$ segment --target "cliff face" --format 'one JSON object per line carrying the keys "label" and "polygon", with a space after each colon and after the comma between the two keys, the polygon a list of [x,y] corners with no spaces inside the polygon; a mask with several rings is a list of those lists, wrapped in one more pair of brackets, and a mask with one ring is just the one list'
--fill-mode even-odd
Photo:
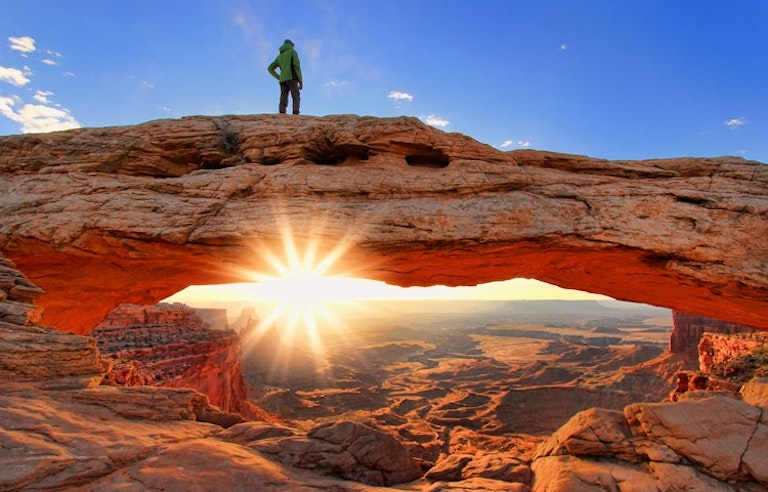
{"label": "cliff face", "polygon": [[[535,278],[565,287],[603,293],[618,299],[642,302],[768,329],[768,235],[768,166],[738,158],[687,158],[640,161],[613,161],[536,151],[502,152],[461,135],[443,133],[412,118],[258,116],[197,117],[152,122],[132,127],[75,130],[53,134],[0,137],[0,251],[47,293],[39,299],[48,323],[62,329],[85,334],[119,303],[153,304],[189,285],[250,281],[253,272],[272,273],[267,251],[280,257],[288,231],[300,250],[312,244],[318,257],[341,251],[333,273],[343,272],[400,285],[469,285],[518,277]],[[73,304],[68,287],[75,284],[88,295]]]}
{"label": "cliff face", "polygon": [[673,312],[674,327],[671,335],[670,352],[684,357],[684,370],[678,374],[676,387],[669,397],[676,402],[686,392],[699,390],[725,392],[738,395],[743,383],[755,376],[764,375],[768,358],[754,355],[760,350],[768,349],[768,333],[757,331],[748,327],[715,319],[677,312]]}
{"label": "cliff face", "polygon": [[754,331],[752,328],[734,323],[728,322],[713,318],[688,314],[676,311],[673,311],[673,322],[674,326],[670,338],[670,351],[675,354],[682,354],[692,361],[697,362],[699,353],[698,347],[703,335],[705,332],[725,334],[742,333],[746,333]]}
{"label": "cliff face", "polygon": [[[119,367],[115,377],[118,384],[149,384],[173,388],[189,387],[208,395],[210,402],[226,411],[239,413],[249,418],[263,418],[265,414],[248,402],[247,388],[242,375],[240,339],[233,330],[214,330],[191,308],[179,303],[151,306],[121,305],[109,314],[90,334],[98,341],[99,352]],[[129,363],[127,369],[119,361],[139,361],[139,366]]]}

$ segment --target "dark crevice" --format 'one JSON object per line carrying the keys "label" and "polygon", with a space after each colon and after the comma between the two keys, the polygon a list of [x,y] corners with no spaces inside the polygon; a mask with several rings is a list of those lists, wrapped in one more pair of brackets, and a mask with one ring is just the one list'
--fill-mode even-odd
{"label": "dark crevice", "polygon": [[447,168],[450,162],[448,157],[442,152],[432,149],[426,149],[419,153],[411,154],[405,156],[407,164],[411,166],[434,168]]}
{"label": "dark crevice", "polygon": [[683,203],[687,203],[703,207],[711,207],[713,204],[711,200],[703,197],[681,196],[675,196],[675,201]]}
{"label": "dark crevice", "polygon": [[306,158],[320,165],[335,165],[343,163],[349,159],[358,160],[368,160],[370,151],[367,145],[360,144],[348,143],[339,145],[335,145],[330,142],[326,142],[325,145],[318,145],[313,148],[306,149],[305,154]]}

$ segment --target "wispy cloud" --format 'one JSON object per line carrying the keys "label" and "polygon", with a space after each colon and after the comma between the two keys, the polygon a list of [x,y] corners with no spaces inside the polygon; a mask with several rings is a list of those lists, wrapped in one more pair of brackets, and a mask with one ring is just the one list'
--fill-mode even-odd
{"label": "wispy cloud", "polygon": [[8,83],[16,86],[21,87],[25,85],[30,82],[30,79],[28,78],[29,72],[25,72],[19,69],[10,67],[6,67],[0,66],[0,81]]}
{"label": "wispy cloud", "polygon": [[48,106],[40,104],[25,104],[18,109],[15,108],[20,102],[19,98],[5,97],[0,97],[0,114],[22,125],[21,129],[23,133],[36,133],[66,130],[80,127],[79,123],[71,115],[67,110]]}
{"label": "wispy cloud", "polygon": [[397,91],[391,91],[387,97],[396,101],[404,101],[413,102],[413,95],[405,92]]}
{"label": "wispy cloud", "polygon": [[560,51],[561,50],[564,51],[568,49],[568,45],[564,43],[559,46]]}
{"label": "wispy cloud", "polygon": [[26,36],[21,37],[9,37],[10,46],[11,50],[18,51],[22,53],[30,53],[36,51],[35,41],[32,37]]}
{"label": "wispy cloud", "polygon": [[739,127],[744,125],[747,121],[743,118],[734,118],[727,120],[723,123],[727,126],[732,129],[735,129]]}
{"label": "wispy cloud", "polygon": [[430,115],[419,118],[427,124],[431,126],[444,128],[444,127],[448,126],[450,122],[435,115]]}
{"label": "wispy cloud", "polygon": [[47,64],[45,65],[56,66],[60,63],[55,59],[59,58],[63,58],[61,54],[55,51],[49,50],[45,50],[45,52],[49,57],[42,59],[42,63]]}
{"label": "wispy cloud", "polygon": [[54,94],[53,92],[49,91],[47,91],[37,90],[33,98],[37,101],[43,104],[49,104],[50,102],[48,98],[48,96],[50,96]]}
{"label": "wispy cloud", "polygon": [[510,139],[512,140],[507,140],[503,142],[500,146],[500,147],[504,148],[514,146],[527,147],[531,146],[529,141],[518,140]]}
{"label": "wispy cloud", "polygon": [[325,83],[325,87],[329,89],[337,89],[342,88],[348,86],[348,81],[342,80],[343,81],[335,80],[330,80]]}

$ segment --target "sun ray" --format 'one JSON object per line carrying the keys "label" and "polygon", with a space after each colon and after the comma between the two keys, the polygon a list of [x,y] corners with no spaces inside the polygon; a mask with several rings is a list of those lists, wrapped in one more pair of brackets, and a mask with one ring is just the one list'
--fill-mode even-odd
{"label": "sun ray", "polygon": [[[301,234],[296,235],[296,229],[287,221],[280,225],[280,245],[276,250],[259,241],[253,245],[255,267],[241,269],[239,274],[256,282],[258,287],[253,289],[274,304],[271,310],[260,320],[258,328],[249,333],[243,345],[244,354],[258,345],[271,330],[277,330],[279,337],[271,337],[272,342],[279,338],[279,346],[274,349],[270,374],[275,375],[289,372],[295,359],[309,355],[318,374],[326,363],[326,350],[323,335],[332,331],[339,333],[347,328],[334,311],[334,304],[349,301],[353,294],[353,289],[348,286],[349,278],[335,271],[338,262],[353,244],[353,233],[331,245],[324,244],[320,238],[324,237],[325,221],[317,217],[302,221]],[[288,218],[290,214],[277,214]],[[359,232],[361,228],[349,228]],[[342,340],[346,337],[336,336]]]}

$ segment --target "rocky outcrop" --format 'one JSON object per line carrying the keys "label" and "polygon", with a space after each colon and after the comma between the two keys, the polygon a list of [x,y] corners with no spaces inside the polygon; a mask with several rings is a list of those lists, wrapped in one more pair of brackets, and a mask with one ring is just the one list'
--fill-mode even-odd
{"label": "rocky outcrop", "polygon": [[764,490],[768,485],[768,427],[765,409],[730,397],[699,392],[687,394],[683,401],[677,403],[635,404],[627,406],[623,412],[591,408],[576,415],[538,449],[531,467],[534,473],[533,490],[550,492],[580,490],[625,490],[622,484],[632,483],[632,490],[706,490],[711,491]]}
{"label": "rocky outcrop", "polygon": [[[768,333],[756,331],[742,326],[707,318],[701,319],[688,315],[683,315],[682,331],[690,335],[687,344],[696,342],[697,347],[696,358],[698,362],[697,370],[684,370],[678,375],[676,387],[669,397],[675,401],[685,392],[699,390],[725,392],[736,396],[740,391],[743,383],[757,377],[765,376],[768,372]],[[681,317],[676,315],[672,338],[673,342],[676,337],[675,333],[678,329],[678,321]],[[683,353],[687,359],[691,359],[690,348],[685,345]]]}
{"label": "rocky outcrop", "polygon": [[[263,438],[279,436],[292,439],[305,433],[264,422],[249,422],[243,431],[241,418],[209,404],[207,396],[191,389],[105,386],[101,384],[109,371],[109,363],[99,355],[94,338],[62,332],[35,323],[40,311],[32,303],[42,291],[20,273],[12,262],[0,256],[0,471],[0,490],[174,490],[282,491],[286,490],[372,492],[384,489],[329,476],[271,461],[257,450],[239,443],[235,436],[256,438],[258,428],[268,429],[257,434]],[[340,423],[330,429],[316,429],[317,449],[328,461],[349,462],[349,455],[360,460],[361,466],[348,469],[394,481],[412,476],[413,464],[392,439],[373,429],[360,430],[358,424]],[[349,445],[340,457],[334,457],[331,448],[338,449]],[[330,442],[344,436],[351,441]],[[312,456],[304,456],[306,464],[312,462]]]}
{"label": "rocky outcrop", "polygon": [[768,334],[763,332],[755,333],[740,333],[728,335],[717,333],[704,333],[699,344],[699,356],[700,370],[720,377],[738,381],[746,381],[755,376],[765,376],[768,372]]}
{"label": "rocky outcrop", "polygon": [[12,262],[0,255],[0,355],[0,380],[5,388],[15,384],[34,383],[48,389],[86,388],[100,385],[109,367],[109,363],[100,356],[93,338],[60,333],[54,329],[36,323],[40,318],[41,310],[33,304],[43,292],[18,271]]}
{"label": "rocky outcrop", "polygon": [[243,333],[243,330],[252,330],[254,326],[257,326],[259,321],[259,317],[254,307],[250,306],[241,309],[241,311],[237,319],[231,324],[231,328],[238,332],[242,337]]}
{"label": "rocky outcrop", "polygon": [[[536,278],[546,282],[768,329],[768,245],[768,166],[731,157],[615,161],[529,150],[502,152],[461,135],[443,133],[412,118],[259,115],[253,116],[199,117],[157,121],[141,125],[0,138],[0,250],[47,293],[40,299],[48,325],[85,334],[119,303],[153,304],[189,285],[251,281],[253,272],[272,273],[266,250],[280,257],[286,232],[301,247],[311,244],[317,257],[338,253],[335,270],[400,285],[468,285],[517,277]],[[69,286],[89,294],[72,303]]]}
{"label": "rocky outcrop", "polygon": [[512,483],[521,486],[526,486],[531,482],[532,472],[528,463],[521,460],[517,454],[504,452],[494,453],[479,452],[475,454],[451,454],[428,471],[425,476],[427,480],[435,482],[460,482],[480,478],[505,482],[507,487],[512,488]]}
{"label": "rocky outcrop", "polygon": [[299,434],[285,427],[268,426],[261,423],[246,423],[233,427],[220,436],[225,439],[229,439],[257,450],[276,461],[300,468],[313,470],[326,475],[330,475],[372,485],[392,485],[413,481],[421,476],[421,472],[404,446],[388,434],[359,423],[344,421],[336,423],[322,424],[304,434]]}
{"label": "rocky outcrop", "polygon": [[194,309],[180,303],[143,306],[124,304],[117,307],[90,333],[97,340],[100,353],[117,367],[112,376],[115,383],[124,385],[149,384],[157,386],[181,388],[186,387],[193,388],[208,396],[211,403],[228,412],[238,413],[247,418],[262,419],[268,415],[248,401],[248,390],[242,374],[240,339],[235,331],[210,329],[209,324],[200,317]]}
{"label": "rocky outcrop", "polygon": [[677,311],[673,311],[673,329],[670,339],[670,352],[677,354],[681,354],[687,357],[689,360],[698,364],[699,349],[698,347],[703,335],[705,332],[726,334],[739,333],[748,333],[756,330],[749,327],[709,317],[693,315]]}

